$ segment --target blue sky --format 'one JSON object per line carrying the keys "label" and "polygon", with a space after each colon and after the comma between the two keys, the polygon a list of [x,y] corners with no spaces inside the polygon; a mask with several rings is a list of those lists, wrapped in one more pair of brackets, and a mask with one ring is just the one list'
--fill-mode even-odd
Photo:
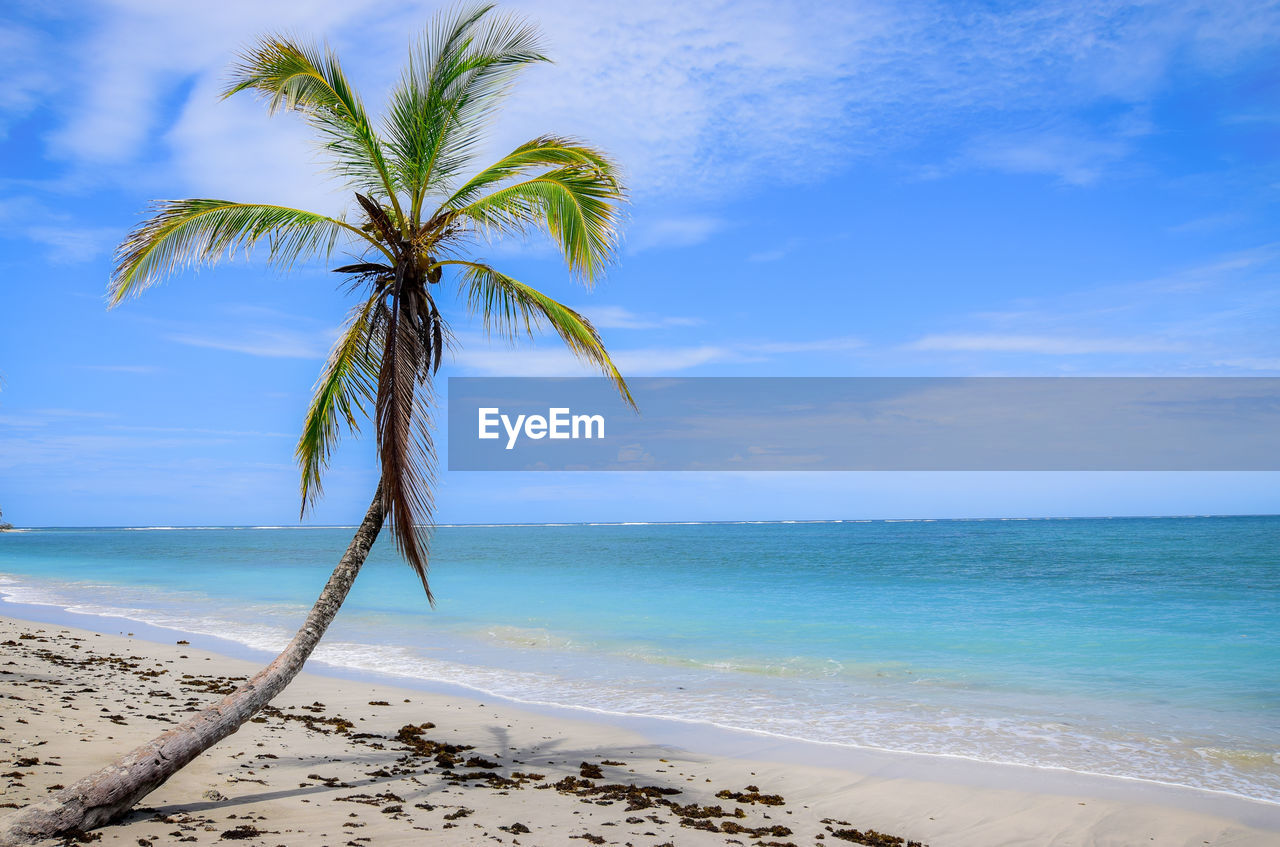
{"label": "blue sky", "polygon": [[[625,168],[633,195],[622,260],[593,292],[574,286],[544,244],[492,244],[483,255],[593,317],[625,373],[638,376],[1280,375],[1280,6],[1275,3],[647,3],[641,8],[558,0],[508,4],[542,24],[555,63],[527,74],[492,133],[489,154],[546,131],[582,136],[612,153]],[[216,92],[235,50],[268,30],[327,37],[373,108],[395,79],[407,44],[436,4],[342,2],[92,3],[70,6],[17,1],[0,11],[0,285],[0,508],[17,524],[285,524],[298,520],[293,444],[313,382],[346,307],[333,277],[317,265],[285,277],[245,260],[182,275],[109,313],[103,303],[112,249],[153,199],[200,196],[288,203],[333,213],[348,208],[348,195],[322,174],[303,126],[246,98],[218,103]],[[437,516],[444,522],[1280,512],[1280,481],[1274,474],[441,474]],[[582,373],[553,343],[489,344],[456,304],[451,317],[463,347],[440,375],[553,375]],[[315,523],[352,523],[376,482],[369,443],[348,440],[333,466]]]}

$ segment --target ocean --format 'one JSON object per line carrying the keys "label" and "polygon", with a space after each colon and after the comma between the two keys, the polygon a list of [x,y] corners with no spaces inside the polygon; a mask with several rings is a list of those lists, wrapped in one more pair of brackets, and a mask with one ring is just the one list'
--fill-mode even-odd
{"label": "ocean", "polygon": [[[1150,780],[1280,803],[1280,517],[1171,518],[470,526],[440,526],[433,535],[431,581],[439,606],[430,608],[415,577],[382,538],[315,659],[320,663],[431,684],[448,683],[516,701],[683,720],[807,741],[959,757]],[[254,649],[279,650],[301,621],[350,538],[351,528],[192,527],[36,529],[0,534],[0,591],[7,599],[227,638]]]}

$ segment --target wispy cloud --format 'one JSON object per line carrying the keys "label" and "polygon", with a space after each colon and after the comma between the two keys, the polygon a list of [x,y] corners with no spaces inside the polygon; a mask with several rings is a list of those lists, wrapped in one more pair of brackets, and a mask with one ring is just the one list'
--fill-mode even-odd
{"label": "wispy cloud", "polygon": [[[901,350],[930,354],[990,354],[998,364],[1002,355],[1015,353],[1060,357],[1068,364],[1072,356],[1093,357],[1085,367],[1112,366],[1124,369],[1147,366],[1187,373],[1231,367],[1250,369],[1248,363],[1266,363],[1275,359],[1274,325],[1280,314],[1280,246],[1265,243],[1256,247],[1204,258],[1194,264],[1144,279],[1078,286],[1052,296],[1019,298],[1008,303],[1007,307],[955,316],[944,331],[928,333],[901,346]],[[1096,358],[1107,354],[1122,357],[1109,363]]]}
{"label": "wispy cloud", "polygon": [[174,333],[164,336],[167,340],[190,346],[235,352],[253,356],[274,358],[324,359],[327,355],[329,347],[336,336],[336,332],[308,332],[286,329],[260,329],[237,330],[235,334],[217,335]]}
{"label": "wispy cloud", "polygon": [[361,11],[367,3],[358,0],[316,3],[288,0],[266,4],[237,0],[212,5],[182,4],[177,6],[157,0],[143,0],[135,3],[100,3],[96,24],[72,72],[76,88],[83,100],[70,109],[63,127],[50,138],[54,152],[73,158],[96,162],[122,161],[134,157],[154,135],[163,98],[198,76],[209,80],[221,75],[231,54],[242,45],[247,33],[278,31],[294,26],[303,19],[320,34]]}
{"label": "wispy cloud", "polygon": [[1225,125],[1243,125],[1260,124],[1265,125],[1280,124],[1280,115],[1273,111],[1265,111],[1262,112],[1238,113],[1221,117],[1220,122]]}
{"label": "wispy cloud", "polygon": [[[492,148],[507,147],[549,130],[579,135],[601,145],[625,164],[636,194],[692,197],[733,193],[749,185],[801,183],[847,165],[851,155],[916,144],[925,135],[965,140],[953,130],[975,116],[1014,117],[1024,127],[1067,114],[1082,117],[1098,103],[1143,105],[1167,86],[1173,64],[1215,74],[1274,44],[1280,32],[1280,10],[1240,0],[1143,5],[1058,0],[1019,8],[989,9],[938,2],[906,5],[874,0],[853,4],[748,0],[729,6],[710,0],[601,5],[584,0],[516,0],[546,30],[556,64],[532,72],[495,132]],[[225,65],[248,34],[295,28],[302,19],[313,34],[330,34],[373,106],[393,79],[409,32],[417,32],[439,4],[423,0],[367,13],[373,0],[184,3],[100,3],[88,39],[71,45],[78,71],[46,74],[31,30],[8,28],[0,36],[7,81],[21,75],[6,93],[12,114],[63,91],[64,120],[50,138],[52,153],[78,164],[137,162],[144,151],[168,151],[168,166],[194,188],[332,201],[300,147],[296,121],[267,121],[253,102],[215,104],[214,96]],[[973,142],[970,164],[1054,175],[1077,184],[1097,179],[1101,169],[1125,154],[1123,126],[1102,133],[994,135]],[[686,222],[656,236],[706,237]],[[176,122],[165,126],[169,97],[184,97]],[[126,178],[145,179],[158,169],[135,168]],[[248,146],[257,151],[250,161],[233,152]]]}
{"label": "wispy cloud", "polygon": [[301,122],[288,115],[269,117],[260,102],[245,97],[219,101],[222,74],[204,76],[194,89],[175,122],[163,135],[163,144],[169,153],[173,179],[181,182],[191,194],[240,200],[282,203],[329,213],[343,213],[350,204],[350,195],[325,171],[315,150],[314,136]]}
{"label": "wispy cloud", "polygon": [[[481,349],[468,349],[457,354],[457,365],[474,374],[489,376],[592,376],[598,374],[595,368],[575,358],[572,353],[555,349],[530,349],[526,351],[497,351]],[[650,348],[612,352],[613,362],[623,374],[650,376],[675,373],[710,363],[736,360],[740,355],[725,348],[703,345],[703,347]]]}
{"label": "wispy cloud", "polygon": [[567,351],[552,349],[509,350],[485,349],[470,345],[457,352],[453,360],[455,364],[471,374],[490,376],[535,377],[560,376],[578,376],[588,374],[588,367]]}
{"label": "wispy cloud", "polygon": [[25,116],[37,105],[41,92],[49,90],[53,83],[53,77],[39,60],[47,47],[46,38],[33,29],[11,22],[0,22],[0,79],[4,79],[4,85],[0,87],[0,139],[6,135],[10,123]]}
{"label": "wispy cloud", "polygon": [[115,417],[114,413],[92,410],[61,408],[39,408],[32,410],[32,413],[44,417],[62,419],[103,419]]}
{"label": "wispy cloud", "polygon": [[691,247],[702,243],[727,226],[723,220],[709,216],[689,215],[654,219],[646,219],[637,222],[633,232],[628,237],[627,248],[633,252],[656,249]]}
{"label": "wispy cloud", "polygon": [[654,348],[619,351],[614,358],[618,366],[624,373],[645,374],[664,374],[677,372],[703,365],[722,362],[742,360],[742,354],[727,348],[711,345],[674,348]]}
{"label": "wispy cloud", "polygon": [[341,328],[317,319],[295,314],[275,308],[232,302],[207,308],[200,322],[158,319],[140,315],[131,315],[132,320],[150,326],[152,334],[176,344],[267,358],[325,359]]}
{"label": "wispy cloud", "polygon": [[1105,338],[987,334],[942,334],[926,336],[906,345],[906,349],[921,351],[1019,353],[1058,356],[1097,354],[1118,354],[1168,352],[1184,349],[1182,345],[1174,344],[1165,341],[1124,338]]}
{"label": "wispy cloud", "polygon": [[[481,375],[529,377],[596,375],[598,371],[566,351],[550,349],[504,350],[465,349],[456,355],[456,363],[468,372]],[[728,348],[711,345],[685,347],[614,350],[610,356],[623,374],[639,375],[660,375],[678,372],[710,363],[738,360],[742,356]]]}
{"label": "wispy cloud", "polygon": [[975,139],[962,157],[963,163],[1016,174],[1031,174],[1052,176],[1069,185],[1084,186],[1095,183],[1107,168],[1125,157],[1131,149],[1129,142],[1113,139],[1102,139],[1081,133],[1072,134],[1053,131],[990,136]]}
{"label": "wispy cloud", "polygon": [[175,434],[210,435],[215,436],[279,438],[297,438],[296,434],[262,431],[233,430],[206,428],[149,426],[137,425],[108,425],[106,429],[118,431]]}
{"label": "wispy cloud", "polygon": [[1238,358],[1219,360],[1212,363],[1216,366],[1234,369],[1257,372],[1280,372],[1280,357],[1272,358]]}
{"label": "wispy cloud", "polygon": [[75,263],[84,262],[109,252],[116,241],[120,240],[121,234],[119,229],[104,227],[44,226],[26,227],[23,232],[28,238],[47,247],[47,256],[50,260],[61,263]]}
{"label": "wispy cloud", "polygon": [[88,226],[74,216],[29,195],[17,195],[0,200],[0,222],[5,224],[0,230],[0,236],[27,240],[42,247],[46,260],[60,264],[69,264],[87,261],[109,251],[120,234],[115,228]]}
{"label": "wispy cloud", "polygon": [[117,373],[144,374],[152,374],[160,372],[162,369],[157,366],[149,365],[103,364],[80,365],[81,369],[100,372]]}
{"label": "wispy cloud", "polygon": [[1231,227],[1240,223],[1245,220],[1245,216],[1237,212],[1226,212],[1216,214],[1206,215],[1169,227],[1169,231],[1176,234],[1199,233],[1211,232]]}
{"label": "wispy cloud", "polygon": [[41,429],[56,424],[69,421],[99,421],[116,417],[113,414],[99,411],[57,408],[38,408],[21,410],[16,413],[0,413],[0,425],[13,428],[34,429]]}
{"label": "wispy cloud", "polygon": [[759,352],[768,353],[786,353],[829,352],[853,350],[865,347],[867,343],[861,339],[850,337],[838,337],[840,338],[817,339],[807,341],[785,342],[768,342],[756,345],[753,349]]}
{"label": "wispy cloud", "polygon": [[[734,5],[666,0],[599,13],[599,5],[566,1],[528,6],[555,36],[556,68],[539,74],[532,97],[517,105],[519,129],[550,121],[602,142],[628,164],[641,191],[677,194],[731,191],[744,184],[785,184],[815,178],[862,153],[915,144],[929,133],[964,140],[953,128],[981,114],[989,127],[1014,117],[1023,127],[1086,112],[1099,103],[1143,105],[1166,85],[1175,59],[1186,66],[1215,71],[1246,55],[1267,49],[1280,28],[1280,11],[1245,2],[1185,2],[1149,6],[1103,2],[1049,2],[1014,8],[948,4],[742,2]],[[1140,121],[1127,116],[1096,135],[1083,126],[1074,134],[986,142],[990,162],[1080,182],[1098,178],[1099,168],[1126,154],[1125,140],[1140,132]]]}
{"label": "wispy cloud", "polygon": [[595,305],[578,308],[598,329],[619,329],[634,330],[697,326],[706,322],[702,319],[689,317],[645,315],[638,314],[619,306]]}
{"label": "wispy cloud", "polygon": [[[860,340],[851,338],[834,338],[792,342],[732,342],[712,344],[622,349],[611,350],[611,358],[624,374],[649,376],[676,373],[705,365],[762,362],[779,355],[847,351],[865,346]],[[560,376],[591,375],[596,371],[566,351],[554,349],[485,349],[478,344],[469,344],[456,354],[455,363],[469,373],[484,375],[521,376]]]}

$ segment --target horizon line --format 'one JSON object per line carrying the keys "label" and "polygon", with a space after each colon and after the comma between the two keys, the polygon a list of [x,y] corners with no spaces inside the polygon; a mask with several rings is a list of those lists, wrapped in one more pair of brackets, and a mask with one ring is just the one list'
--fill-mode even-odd
{"label": "horizon line", "polygon": [[[871,518],[677,520],[621,521],[459,522],[435,524],[427,529],[462,528],[601,526],[679,526],[702,525],[774,525],[864,523],[971,522],[1098,520],[1191,519],[1250,518],[1277,518],[1280,513],[1216,513],[1212,514],[1133,514],[1111,515],[1063,515]],[[92,525],[78,524],[74,525],[48,525],[14,526],[0,532],[30,530],[129,530],[144,531],[217,530],[299,530],[356,529],[358,525],[327,525],[319,524],[273,525],[232,524],[220,525]]]}

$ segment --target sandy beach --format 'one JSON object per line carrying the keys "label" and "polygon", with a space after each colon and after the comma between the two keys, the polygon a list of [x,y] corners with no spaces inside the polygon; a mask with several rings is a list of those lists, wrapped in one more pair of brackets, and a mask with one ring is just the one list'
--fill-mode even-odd
{"label": "sandy beach", "polygon": [[[1083,781],[1077,793],[1042,791],[1033,776],[994,788],[990,779],[969,779],[963,762],[937,763],[937,780],[902,776],[903,768],[850,769],[797,763],[795,754],[754,759],[703,753],[656,744],[637,732],[595,720],[575,720],[491,702],[304,673],[265,713],[179,774],[121,823],[98,831],[102,843],[149,845],[235,841],[265,845],[527,844],[710,845],[926,844],[935,845],[1280,845],[1280,809],[1244,801],[1185,803],[1188,792],[1145,790],[1141,803],[1117,781]],[[43,797],[216,698],[259,666],[200,649],[198,644],[157,642],[5,617],[0,620],[0,768],[0,804],[9,809]]]}

